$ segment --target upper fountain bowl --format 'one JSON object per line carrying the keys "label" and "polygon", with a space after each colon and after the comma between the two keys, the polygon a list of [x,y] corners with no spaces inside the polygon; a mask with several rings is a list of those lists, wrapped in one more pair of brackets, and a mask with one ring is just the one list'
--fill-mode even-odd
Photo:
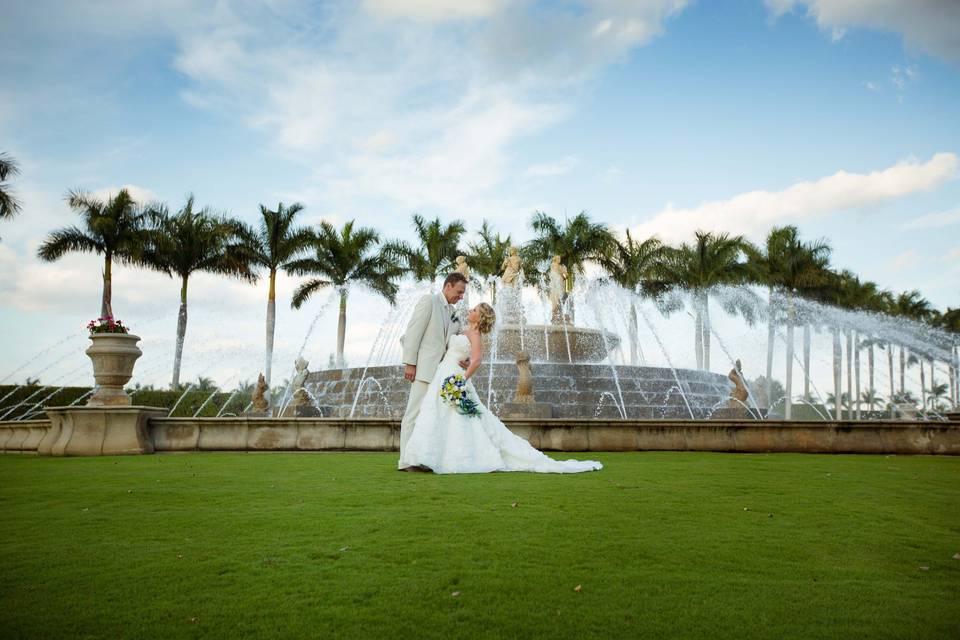
{"label": "upper fountain bowl", "polygon": [[604,361],[610,352],[616,349],[621,342],[618,335],[609,331],[558,324],[503,324],[496,332],[485,337],[485,352],[491,354],[494,361],[513,361],[520,350],[526,351],[534,362],[567,363],[596,363]]}

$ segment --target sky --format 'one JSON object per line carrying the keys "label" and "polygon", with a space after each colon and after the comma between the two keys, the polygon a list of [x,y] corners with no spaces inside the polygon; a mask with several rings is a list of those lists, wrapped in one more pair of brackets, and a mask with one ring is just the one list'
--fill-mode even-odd
{"label": "sky", "polygon": [[[365,0],[358,2],[147,0],[68,2],[5,2],[0,23],[0,149],[15,157],[22,171],[11,184],[24,209],[13,221],[0,221],[0,377],[17,382],[26,375],[83,377],[82,329],[99,311],[101,260],[74,254],[52,264],[38,261],[36,248],[51,230],[78,222],[63,199],[71,188],[107,195],[124,186],[143,201],[163,201],[176,210],[192,192],[198,203],[254,223],[259,204],[304,203],[303,223],[356,221],[390,238],[412,240],[411,214],[464,220],[472,234],[484,220],[518,242],[530,239],[529,218],[538,209],[559,218],[584,211],[614,229],[679,243],[698,229],[735,232],[759,242],[773,225],[796,224],[806,239],[826,239],[833,248],[832,263],[892,290],[918,289],[940,309],[960,303],[960,3],[950,0],[566,0]],[[262,352],[266,283],[248,284],[199,275],[191,283],[185,378],[202,374],[234,380],[255,378]],[[163,275],[123,266],[115,269],[114,310],[153,346],[157,382],[169,375],[168,355],[175,330],[179,285]],[[289,362],[306,342],[313,362],[325,361],[333,347],[336,317],[322,292],[296,312],[287,307],[296,279],[280,278],[277,359]],[[353,364],[366,360],[384,318],[393,313],[384,302],[360,290],[351,294],[347,358]],[[242,367],[210,364],[209,348],[245,359]]]}

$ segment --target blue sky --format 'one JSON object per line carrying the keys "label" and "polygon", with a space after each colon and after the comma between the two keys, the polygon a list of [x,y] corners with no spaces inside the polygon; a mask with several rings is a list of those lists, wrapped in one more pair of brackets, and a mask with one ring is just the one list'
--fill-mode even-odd
{"label": "blue sky", "polygon": [[[363,2],[53,2],[43,0],[6,7],[0,29],[0,54],[6,78],[0,87],[0,147],[20,161],[22,173],[13,184],[25,207],[18,219],[0,223],[0,318],[8,329],[0,341],[11,362],[22,362],[58,337],[80,329],[99,309],[99,261],[78,255],[49,266],[32,257],[46,232],[75,221],[62,199],[68,188],[106,193],[123,185],[176,207],[193,191],[199,201],[253,222],[258,203],[304,202],[305,222],[358,220],[390,237],[410,238],[410,214],[465,219],[472,230],[487,218],[498,230],[525,241],[529,217],[536,208],[558,216],[583,210],[614,227],[681,242],[702,226],[761,238],[773,224],[797,224],[805,236],[829,239],[836,263],[893,290],[918,288],[940,308],[960,305],[960,117],[960,4],[930,0],[733,0],[728,2],[636,1],[370,0]],[[228,310],[256,345],[261,340],[264,287],[197,278],[197,340],[218,326],[201,318]],[[115,291],[117,314],[139,319],[176,305],[177,285],[159,275],[121,268]],[[360,293],[355,301],[353,361],[364,359],[384,307]],[[287,348],[295,351],[311,318],[309,311],[281,314]],[[157,335],[172,333],[173,321],[158,320]],[[296,281],[284,280],[279,295],[288,297]]]}

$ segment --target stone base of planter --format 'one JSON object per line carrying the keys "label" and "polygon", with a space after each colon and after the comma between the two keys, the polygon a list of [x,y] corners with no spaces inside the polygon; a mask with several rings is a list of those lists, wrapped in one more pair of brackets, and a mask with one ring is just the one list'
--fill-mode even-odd
{"label": "stone base of planter", "polygon": [[123,388],[98,387],[87,402],[85,406],[92,407],[108,407],[133,406],[130,397]]}
{"label": "stone base of planter", "polygon": [[45,409],[52,425],[37,447],[37,455],[66,456],[114,455],[145,454],[153,453],[154,447],[149,435],[149,419],[167,416],[168,410],[160,408],[140,406],[118,406],[108,407],[83,406]]}

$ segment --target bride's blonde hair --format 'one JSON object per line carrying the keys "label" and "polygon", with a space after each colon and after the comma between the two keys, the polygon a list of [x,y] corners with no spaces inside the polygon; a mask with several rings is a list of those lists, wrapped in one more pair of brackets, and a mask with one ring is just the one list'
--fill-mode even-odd
{"label": "bride's blonde hair", "polygon": [[480,302],[475,308],[478,312],[480,317],[477,323],[477,328],[481,334],[488,334],[492,329],[496,320],[496,314],[493,308],[488,304],[484,302]]}

